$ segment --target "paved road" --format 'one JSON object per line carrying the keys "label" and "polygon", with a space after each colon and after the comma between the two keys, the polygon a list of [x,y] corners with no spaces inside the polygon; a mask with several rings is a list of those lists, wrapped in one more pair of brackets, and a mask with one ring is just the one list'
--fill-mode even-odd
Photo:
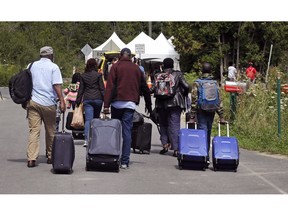
{"label": "paved road", "polygon": [[[0,136],[1,149],[0,154],[0,171],[1,175],[0,190],[0,194],[151,194],[232,194],[287,194],[288,190],[288,162],[287,157],[278,156],[259,153],[242,149],[240,151],[240,164],[237,173],[231,172],[214,172],[211,167],[205,171],[183,170],[178,170],[176,158],[172,157],[172,151],[163,156],[158,153],[161,148],[158,132],[153,124],[152,150],[150,155],[131,154],[131,167],[127,170],[121,170],[120,173],[88,172],[85,171],[85,148],[82,147],[83,141],[79,140],[75,140],[76,152],[76,156],[74,166],[74,171],[72,175],[56,175],[51,172],[51,165],[46,164],[44,141],[44,136],[42,131],[40,154],[37,167],[31,169],[26,167],[26,150],[28,133],[27,124],[25,117],[25,111],[18,105],[14,104],[9,97],[7,88],[0,88],[0,90],[5,100],[0,100],[0,114],[1,112],[0,125],[1,129]],[[138,110],[143,113],[142,105]]]}

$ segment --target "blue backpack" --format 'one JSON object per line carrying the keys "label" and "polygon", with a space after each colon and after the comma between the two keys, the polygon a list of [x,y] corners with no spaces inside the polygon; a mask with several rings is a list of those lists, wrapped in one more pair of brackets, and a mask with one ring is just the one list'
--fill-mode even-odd
{"label": "blue backpack", "polygon": [[219,89],[216,80],[206,79],[198,79],[195,81],[199,84],[198,91],[198,99],[197,103],[198,107],[199,108],[205,111],[212,112],[213,112],[217,111],[220,106]]}

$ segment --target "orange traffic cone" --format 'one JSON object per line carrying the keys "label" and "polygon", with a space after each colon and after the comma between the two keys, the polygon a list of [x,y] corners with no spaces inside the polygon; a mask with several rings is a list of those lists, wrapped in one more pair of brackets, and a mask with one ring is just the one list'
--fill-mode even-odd
{"label": "orange traffic cone", "polygon": [[151,78],[152,77],[148,76],[147,83],[147,85],[149,89],[153,87],[152,86]]}

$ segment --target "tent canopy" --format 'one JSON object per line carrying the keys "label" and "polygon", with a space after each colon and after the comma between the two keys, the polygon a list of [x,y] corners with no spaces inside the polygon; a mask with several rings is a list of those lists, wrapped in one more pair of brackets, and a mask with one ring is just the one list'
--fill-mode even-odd
{"label": "tent canopy", "polygon": [[[145,53],[151,53],[152,50],[155,43],[155,41],[153,39],[143,32],[142,32],[137,36],[130,42],[125,46],[131,50],[131,52],[136,53],[135,46],[137,44],[144,44],[145,46]],[[135,56],[139,57],[139,54],[138,54]],[[141,53],[141,57],[142,59],[142,55]]]}
{"label": "tent canopy", "polygon": [[135,52],[135,44],[145,44],[145,53],[140,55],[141,54],[136,54],[136,57],[140,57],[143,61],[154,62],[163,62],[164,59],[168,57],[173,59],[174,61],[174,68],[180,70],[179,62],[180,56],[175,50],[173,46],[166,38],[163,33],[159,33],[161,34],[154,40],[143,32],[140,33],[140,34],[129,43],[128,42],[127,47],[133,52]]}
{"label": "tent canopy", "polygon": [[115,51],[119,51],[123,48],[127,46],[126,45],[118,36],[114,31],[113,34],[102,44],[94,49],[93,48],[94,56],[100,56],[104,53],[103,52]]}
{"label": "tent canopy", "polygon": [[135,46],[137,44],[145,44],[145,53],[141,54],[136,54],[136,58],[140,58],[144,61],[149,62],[163,62],[164,59],[168,57],[174,59],[174,68],[180,70],[179,62],[180,56],[175,50],[173,45],[166,38],[163,33],[160,33],[158,37],[155,40],[153,39],[143,32],[142,32],[126,45],[118,36],[115,32],[102,44],[93,50],[93,56],[96,57],[101,56],[104,52],[115,51],[119,51],[123,48],[126,47],[130,49],[132,53],[136,53]]}

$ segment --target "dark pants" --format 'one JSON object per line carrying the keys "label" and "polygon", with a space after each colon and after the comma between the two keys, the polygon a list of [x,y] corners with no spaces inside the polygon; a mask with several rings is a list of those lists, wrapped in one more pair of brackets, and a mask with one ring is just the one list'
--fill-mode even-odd
{"label": "dark pants", "polygon": [[178,135],[180,128],[180,121],[181,111],[182,111],[180,107],[169,107],[171,108],[164,109],[160,108],[156,110],[159,114],[160,134],[160,138],[162,145],[164,145],[168,143],[171,143],[174,150],[178,150]]}
{"label": "dark pants", "polygon": [[207,131],[207,136],[208,152],[209,154],[210,147],[210,143],[211,135],[212,125],[214,120],[215,112],[204,112],[199,110],[198,112],[197,110],[197,115],[198,127],[199,129],[203,129]]}
{"label": "dark pants", "polygon": [[100,113],[102,108],[103,101],[101,100],[84,100],[83,102],[85,114],[85,131],[84,129],[85,136],[85,140],[87,141],[89,136],[89,132],[91,120],[95,118],[99,118],[100,117]]}
{"label": "dark pants", "polygon": [[121,164],[124,164],[129,165],[130,159],[131,146],[132,138],[133,117],[133,115],[135,110],[126,108],[122,109],[118,109],[112,106],[111,107],[111,118],[120,120],[122,124],[122,134],[123,142],[122,149]]}

